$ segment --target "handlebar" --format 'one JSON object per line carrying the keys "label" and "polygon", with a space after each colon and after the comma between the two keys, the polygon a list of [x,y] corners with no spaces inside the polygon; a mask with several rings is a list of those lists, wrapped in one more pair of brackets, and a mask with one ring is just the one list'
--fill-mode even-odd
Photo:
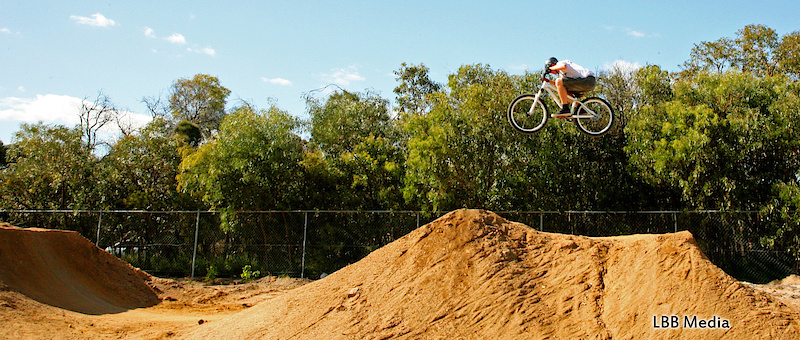
{"label": "handlebar", "polygon": [[546,67],[542,75],[542,81],[550,81],[549,75],[554,74],[558,74],[558,71],[553,71]]}
{"label": "handlebar", "polygon": [[545,81],[549,81],[549,77],[547,77],[551,74],[554,74],[557,73],[553,71],[546,68],[543,72],[542,76],[542,80]]}

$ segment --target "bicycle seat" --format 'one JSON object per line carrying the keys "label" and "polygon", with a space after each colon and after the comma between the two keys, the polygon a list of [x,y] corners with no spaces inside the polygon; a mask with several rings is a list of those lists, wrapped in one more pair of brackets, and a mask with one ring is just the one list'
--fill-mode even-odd
{"label": "bicycle seat", "polygon": [[570,95],[576,98],[581,98],[585,96],[584,92],[569,92],[569,96]]}

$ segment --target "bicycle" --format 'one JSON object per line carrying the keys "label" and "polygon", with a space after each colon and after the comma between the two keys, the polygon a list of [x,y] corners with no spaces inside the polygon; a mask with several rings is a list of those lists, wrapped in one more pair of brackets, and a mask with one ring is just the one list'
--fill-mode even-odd
{"label": "bicycle", "polygon": [[[524,94],[513,100],[509,106],[508,113],[508,119],[513,128],[522,133],[530,134],[541,130],[551,116],[548,112],[548,108],[542,95],[545,91],[560,108],[560,103],[556,86],[552,84],[545,73],[543,77],[543,84],[536,94]],[[612,107],[606,100],[598,97],[584,98],[584,94],[579,92],[569,92],[568,98],[572,102],[570,116],[560,117],[574,122],[579,131],[591,136],[600,136],[609,132],[615,120],[615,115]]]}

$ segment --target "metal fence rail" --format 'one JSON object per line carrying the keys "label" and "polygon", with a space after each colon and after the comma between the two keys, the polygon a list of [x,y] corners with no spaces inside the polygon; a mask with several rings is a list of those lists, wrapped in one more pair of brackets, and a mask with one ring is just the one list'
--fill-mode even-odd
{"label": "metal fence rail", "polygon": [[[318,278],[359,260],[368,254],[442,215],[417,211],[251,211],[237,212],[235,218],[216,211],[182,211],[16,210],[0,211],[0,220],[19,226],[73,230],[136,267],[158,276],[185,277],[233,277],[242,273],[242,268],[247,265],[263,274]],[[646,233],[667,233],[687,230],[691,232],[708,258],[736,279],[754,282],[764,282],[796,273],[799,261],[788,252],[765,249],[755,237],[763,226],[762,218],[757,211],[640,211],[636,212],[594,211],[511,211],[497,213],[507,219],[523,223],[542,231],[590,236],[611,236]]]}

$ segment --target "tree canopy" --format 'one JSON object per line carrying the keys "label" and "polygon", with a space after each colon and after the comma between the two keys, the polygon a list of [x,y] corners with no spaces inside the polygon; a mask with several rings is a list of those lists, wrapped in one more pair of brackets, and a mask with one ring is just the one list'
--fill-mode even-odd
{"label": "tree canopy", "polygon": [[167,106],[159,107],[160,100],[148,102],[156,117],[147,127],[111,143],[109,152],[101,157],[93,153],[97,130],[114,106],[104,94],[92,107],[86,107],[79,128],[40,124],[25,124],[10,144],[0,146],[0,209],[216,209],[224,211],[228,226],[235,227],[238,211],[294,209],[418,209],[432,211],[467,207],[499,210],[732,209],[768,211],[776,223],[762,235],[768,244],[785,244],[800,239],[800,183],[800,138],[797,127],[800,103],[800,31],[781,35],[764,25],[747,25],[732,36],[695,44],[681,70],[674,73],[652,64],[637,68],[616,67],[601,71],[595,94],[610,99],[620,119],[613,132],[600,138],[585,137],[566,121],[554,120],[534,136],[517,134],[506,121],[507,105],[515,96],[539,90],[541,69],[515,75],[483,64],[463,65],[440,84],[431,79],[427,66],[402,63],[394,73],[397,81],[394,102],[373,91],[355,92],[341,89],[306,97],[307,121],[274,106],[262,110],[248,103],[226,108],[229,91],[215,76],[200,74],[173,82]]}
{"label": "tree canopy", "polygon": [[797,80],[800,75],[800,57],[799,48],[800,32],[796,31],[783,36],[779,37],[776,31],[764,25],[753,24],[748,25],[736,32],[736,38],[724,37],[712,42],[703,42],[695,44],[690,54],[690,59],[684,63],[684,73],[691,73],[702,71],[722,72],[735,69],[758,76],[785,75]]}
{"label": "tree canopy", "polygon": [[226,113],[225,108],[227,98],[230,94],[230,90],[221,85],[218,78],[207,74],[198,74],[190,79],[184,78],[176,80],[171,86],[169,100],[169,113],[174,121],[178,122],[186,120],[199,126],[204,136],[209,137],[213,131],[218,129]]}

